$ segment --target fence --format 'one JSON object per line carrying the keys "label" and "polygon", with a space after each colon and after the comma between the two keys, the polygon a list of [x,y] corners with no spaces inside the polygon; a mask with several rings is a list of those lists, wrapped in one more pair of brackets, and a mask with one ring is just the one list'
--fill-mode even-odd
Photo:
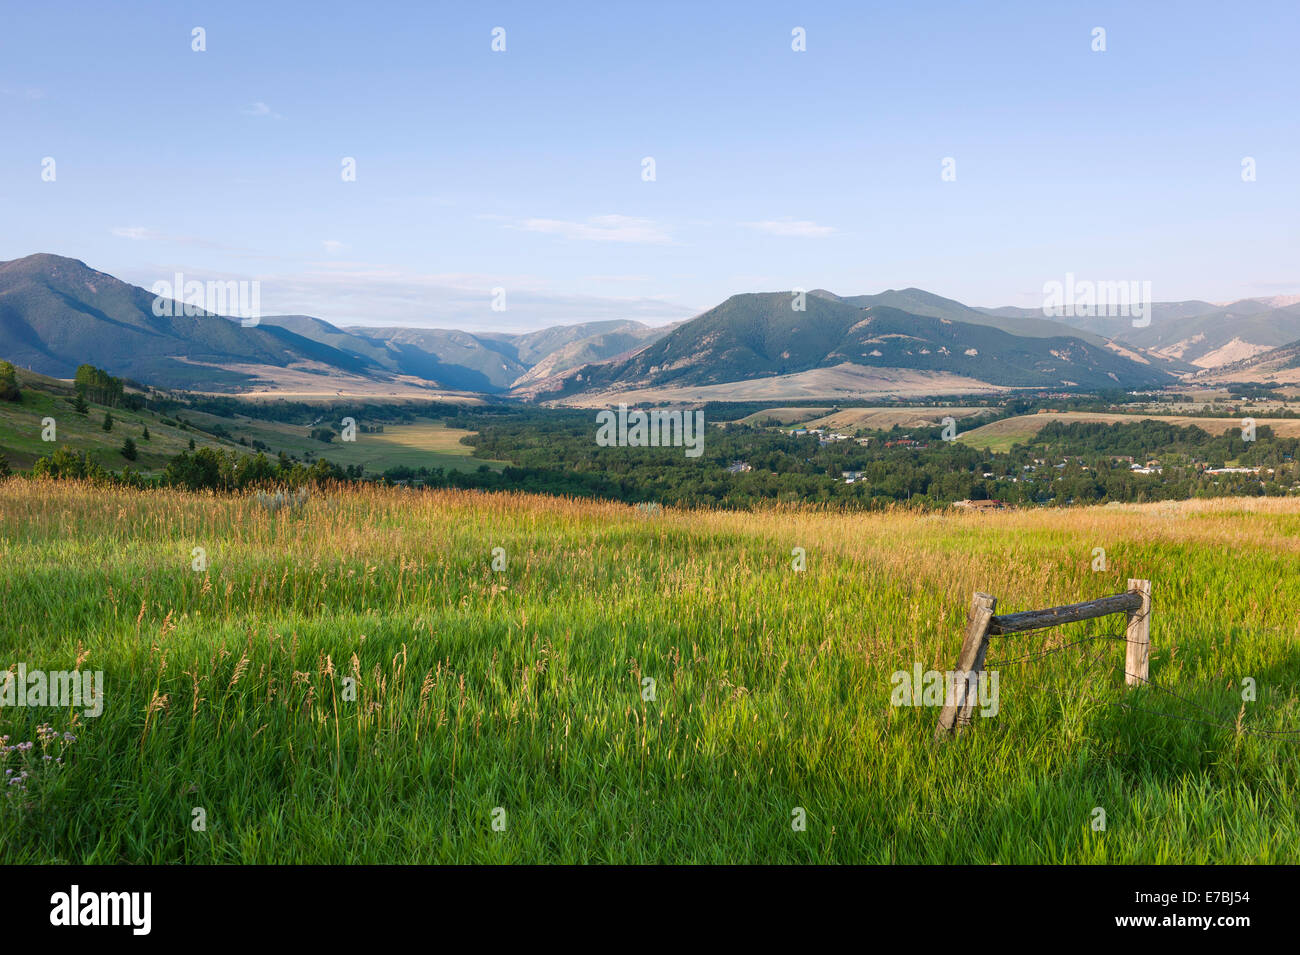
{"label": "fence", "polygon": [[1149,580],[1129,579],[1127,592],[1076,604],[999,616],[995,614],[997,598],[988,594],[976,592],[973,597],[964,638],[953,679],[952,696],[941,712],[935,734],[937,740],[947,739],[971,722],[975,699],[971,687],[976,684],[972,677],[982,671],[990,637],[1042,629],[1118,613],[1126,613],[1128,617],[1126,639],[1126,684],[1131,686],[1147,683],[1150,645],[1151,586]]}

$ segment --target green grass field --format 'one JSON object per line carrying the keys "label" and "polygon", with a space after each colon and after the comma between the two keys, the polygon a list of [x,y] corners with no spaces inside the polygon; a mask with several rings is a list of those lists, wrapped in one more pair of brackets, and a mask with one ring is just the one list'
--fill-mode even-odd
{"label": "green grass field", "polygon": [[[927,863],[1300,862],[1300,741],[1256,734],[1300,729],[1300,501],[1264,499],[976,514],[663,511],[534,497],[362,487],[315,493],[301,510],[270,514],[252,498],[13,480],[0,482],[0,666],[105,672],[103,715],[87,719],[67,709],[0,707],[0,733],[36,748],[4,755],[6,768],[28,767],[25,791],[0,795],[0,862],[922,862]],[[890,705],[892,672],[952,668],[972,591],[993,592],[1004,614],[1123,591],[1130,576],[1154,582],[1151,678],[1180,695],[1123,687],[1123,643],[1107,638],[1013,665],[1010,659],[1122,630],[1122,617],[996,640],[988,658],[1000,674],[1000,710],[948,745],[931,741],[937,710]],[[40,761],[39,723],[77,739],[46,744],[65,761]],[[1106,548],[1108,570],[1092,571],[1093,548]],[[1242,704],[1244,677],[1257,681],[1258,699]],[[206,549],[207,570],[192,570],[193,547]],[[792,569],[794,547],[806,548],[807,570]],[[505,549],[506,570],[491,569],[495,547]],[[1094,809],[1106,811],[1106,830],[1093,831]]]}
{"label": "green grass field", "polygon": [[[261,441],[277,451],[282,449],[293,455],[323,457],[340,466],[362,464],[369,473],[377,474],[396,466],[442,468],[450,470],[471,470],[484,464],[495,470],[503,468],[506,463],[473,457],[473,449],[460,441],[474,432],[447,427],[442,421],[422,419],[410,424],[384,424],[384,431],[376,433],[358,432],[353,443],[338,439],[325,443],[310,437],[311,428],[243,416],[227,419],[200,413],[187,413],[186,420],[198,425],[221,424],[235,435]],[[320,423],[338,432],[342,429],[338,421],[328,420]]]}

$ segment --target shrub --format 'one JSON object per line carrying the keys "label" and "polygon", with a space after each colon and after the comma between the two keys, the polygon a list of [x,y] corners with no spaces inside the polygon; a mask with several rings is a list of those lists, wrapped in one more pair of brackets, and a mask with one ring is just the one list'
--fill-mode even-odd
{"label": "shrub", "polygon": [[88,458],[84,452],[78,453],[64,445],[51,455],[38,458],[33,467],[33,476],[57,479],[90,479],[104,481],[112,477],[99,464]]}
{"label": "shrub", "polygon": [[18,386],[15,367],[8,361],[0,361],[0,400],[15,402],[21,401],[21,392]]}

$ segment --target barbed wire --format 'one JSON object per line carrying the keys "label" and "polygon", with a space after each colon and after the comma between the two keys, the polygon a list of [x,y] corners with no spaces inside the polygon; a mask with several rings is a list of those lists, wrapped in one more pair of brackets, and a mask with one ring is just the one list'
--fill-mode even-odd
{"label": "barbed wire", "polygon": [[1073,647],[1103,639],[1116,639],[1114,634],[1102,634],[1084,638],[1056,647],[1027,655],[1018,659],[985,661],[985,668],[991,668],[995,665],[1000,666],[1010,666],[1052,655]]}

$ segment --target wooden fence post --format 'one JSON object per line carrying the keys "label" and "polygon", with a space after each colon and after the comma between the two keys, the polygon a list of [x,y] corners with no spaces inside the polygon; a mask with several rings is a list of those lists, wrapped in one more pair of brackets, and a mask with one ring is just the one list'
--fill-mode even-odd
{"label": "wooden fence post", "polygon": [[1150,638],[1151,584],[1149,580],[1129,579],[1128,588],[1141,596],[1142,602],[1138,609],[1128,612],[1128,621],[1126,635],[1126,684],[1130,686],[1145,684],[1148,680]]}
{"label": "wooden fence post", "polygon": [[[969,724],[975,701],[972,696],[968,675],[982,671],[988,644],[990,627],[996,607],[996,598],[988,594],[977,592],[973,597],[962,647],[952,685],[946,688],[946,692],[953,692],[954,698],[951,703],[946,703],[940,715],[935,734],[936,741],[947,738],[955,729]],[[962,689],[959,695],[956,689],[959,685]]]}

